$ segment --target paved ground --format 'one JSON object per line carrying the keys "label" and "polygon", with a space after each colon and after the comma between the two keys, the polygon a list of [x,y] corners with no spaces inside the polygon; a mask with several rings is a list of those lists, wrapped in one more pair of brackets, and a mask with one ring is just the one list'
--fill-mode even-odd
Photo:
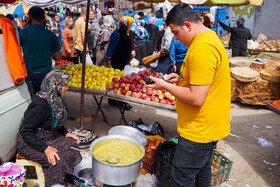
{"label": "paved ground", "polygon": [[[228,137],[218,142],[218,150],[222,152],[230,159],[234,162],[231,173],[229,182],[222,186],[243,187],[263,187],[272,186],[270,187],[280,186],[280,138],[280,115],[267,109],[264,107],[254,107],[233,102],[232,107],[231,134]],[[178,136],[176,126],[177,114],[174,112],[141,105],[135,104],[132,110],[126,112],[126,119],[130,122],[138,118],[142,118],[145,123],[151,124],[157,121],[163,126],[166,135],[165,139],[169,139]],[[91,121],[84,124],[84,128],[89,128],[94,130],[98,137],[105,135],[112,126],[120,124],[120,114],[118,108],[108,105],[106,98],[103,102],[102,107],[110,123],[108,126],[102,119],[101,115],[97,118],[94,125]],[[69,110],[69,115],[72,117],[78,118],[80,109],[80,94],[68,92],[65,96],[65,100]],[[94,115],[97,107],[92,96],[87,95],[85,98],[85,115]],[[274,147],[263,147],[258,144],[258,138],[263,137],[274,145]],[[71,129],[75,127],[79,128],[80,125],[73,120],[66,120],[66,127]]]}

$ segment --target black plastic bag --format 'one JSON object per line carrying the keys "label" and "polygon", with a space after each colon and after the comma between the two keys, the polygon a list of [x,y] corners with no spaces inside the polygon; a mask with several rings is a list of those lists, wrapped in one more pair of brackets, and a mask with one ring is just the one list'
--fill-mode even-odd
{"label": "black plastic bag", "polygon": [[132,126],[135,128],[136,128],[142,132],[146,135],[159,135],[163,137],[164,137],[164,133],[165,134],[163,129],[161,125],[157,122],[153,123],[152,125],[148,125],[143,122],[141,118],[139,118],[137,119],[132,122]]}
{"label": "black plastic bag", "polygon": [[171,179],[170,177],[172,165],[172,161],[174,156],[175,150],[177,144],[171,141],[167,141],[159,145],[158,150],[157,164],[155,172],[156,180],[156,185],[159,187],[170,187],[171,185]]}

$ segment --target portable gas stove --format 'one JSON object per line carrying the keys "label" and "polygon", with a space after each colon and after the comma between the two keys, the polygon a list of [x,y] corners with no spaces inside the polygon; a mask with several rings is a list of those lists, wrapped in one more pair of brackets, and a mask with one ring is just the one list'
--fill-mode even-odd
{"label": "portable gas stove", "polygon": [[79,139],[80,141],[79,147],[83,149],[89,148],[89,147],[91,143],[96,137],[95,133],[91,130],[87,129],[80,130],[82,129],[74,129],[71,133],[75,134]]}

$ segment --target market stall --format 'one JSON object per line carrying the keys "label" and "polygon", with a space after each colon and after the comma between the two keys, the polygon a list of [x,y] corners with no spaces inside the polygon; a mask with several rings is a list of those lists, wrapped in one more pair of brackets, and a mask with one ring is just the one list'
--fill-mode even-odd
{"label": "market stall", "polygon": [[255,59],[250,58],[246,57],[234,57],[229,59],[230,64],[231,68],[232,82],[232,101],[240,101],[243,103],[253,105],[268,105],[266,104],[280,98],[280,71],[276,69],[280,64],[279,62],[271,60]]}

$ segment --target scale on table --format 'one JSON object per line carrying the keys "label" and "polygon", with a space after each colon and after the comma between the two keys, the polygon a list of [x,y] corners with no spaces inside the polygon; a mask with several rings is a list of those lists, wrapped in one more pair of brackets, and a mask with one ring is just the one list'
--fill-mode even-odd
{"label": "scale on table", "polygon": [[80,141],[79,148],[84,149],[90,148],[89,147],[91,143],[96,137],[95,133],[91,130],[89,129],[85,129],[81,130],[79,129],[75,129],[70,132],[74,134],[79,138]]}

